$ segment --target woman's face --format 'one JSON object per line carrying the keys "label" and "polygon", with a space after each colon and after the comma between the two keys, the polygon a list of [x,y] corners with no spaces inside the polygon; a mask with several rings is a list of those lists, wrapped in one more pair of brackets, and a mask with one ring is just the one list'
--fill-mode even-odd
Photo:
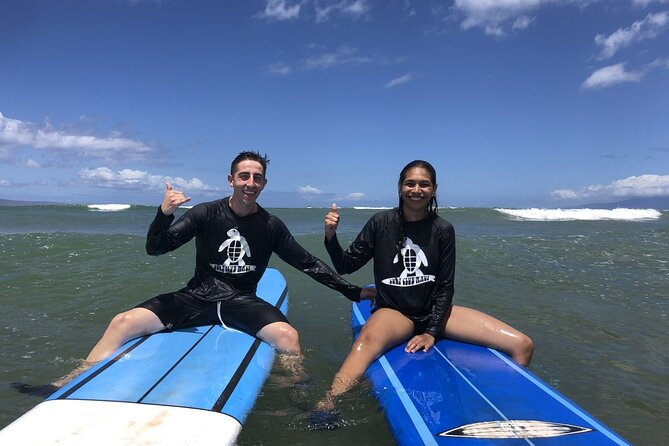
{"label": "woman's face", "polygon": [[403,181],[400,186],[400,194],[403,199],[404,206],[412,210],[425,210],[436,191],[436,186],[432,181],[430,173],[427,169],[419,167],[415,167],[408,170]]}

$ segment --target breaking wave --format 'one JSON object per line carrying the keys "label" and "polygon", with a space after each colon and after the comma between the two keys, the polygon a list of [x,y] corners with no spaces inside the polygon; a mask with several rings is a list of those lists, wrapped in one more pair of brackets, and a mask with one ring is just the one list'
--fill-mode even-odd
{"label": "breaking wave", "polygon": [[573,221],[577,220],[584,221],[610,220],[639,221],[656,220],[660,218],[661,214],[658,210],[652,209],[636,209],[620,208],[608,210],[606,209],[550,209],[537,208],[521,209],[512,209],[496,208],[495,210],[499,212],[513,217],[520,220],[543,221]]}
{"label": "breaking wave", "polygon": [[109,212],[114,212],[126,210],[132,206],[129,204],[91,204],[86,206],[88,209],[96,211]]}

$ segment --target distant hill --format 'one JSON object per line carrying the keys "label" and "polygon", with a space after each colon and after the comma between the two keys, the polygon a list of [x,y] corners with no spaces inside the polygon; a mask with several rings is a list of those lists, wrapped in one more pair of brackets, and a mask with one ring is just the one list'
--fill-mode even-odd
{"label": "distant hill", "polygon": [[0,206],[20,206],[43,205],[51,205],[60,204],[55,202],[39,201],[26,201],[14,200],[0,199]]}
{"label": "distant hill", "polygon": [[669,196],[663,196],[661,197],[649,197],[635,198],[609,203],[595,203],[579,206],[579,208],[604,209],[626,208],[635,209],[646,209],[650,208],[660,210],[669,210]]}

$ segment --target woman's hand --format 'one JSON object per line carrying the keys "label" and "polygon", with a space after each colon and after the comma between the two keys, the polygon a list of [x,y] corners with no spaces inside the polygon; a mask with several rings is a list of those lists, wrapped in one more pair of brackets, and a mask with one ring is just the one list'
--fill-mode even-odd
{"label": "woman's hand", "polygon": [[411,353],[416,352],[420,350],[426,352],[435,344],[435,339],[432,335],[425,333],[415,336],[407,342],[407,346],[405,347],[405,351]]}
{"label": "woman's hand", "polygon": [[331,209],[326,215],[324,220],[325,230],[325,235],[328,241],[332,239],[336,233],[337,228],[339,221],[339,216],[336,204],[332,203]]}

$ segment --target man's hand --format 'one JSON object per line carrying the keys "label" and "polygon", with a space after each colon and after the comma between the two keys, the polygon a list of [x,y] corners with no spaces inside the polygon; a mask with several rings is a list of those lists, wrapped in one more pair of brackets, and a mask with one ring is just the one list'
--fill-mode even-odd
{"label": "man's hand", "polygon": [[166,190],[163,201],[161,205],[161,210],[165,216],[170,215],[181,205],[191,200],[191,198],[185,196],[183,192],[174,190],[173,189],[170,181],[168,180],[166,183]]}
{"label": "man's hand", "polygon": [[332,239],[336,233],[337,228],[339,221],[339,216],[336,204],[332,203],[331,209],[326,215],[324,220],[325,228],[325,235],[328,241]]}
{"label": "man's hand", "polygon": [[435,339],[432,335],[425,333],[415,336],[409,340],[405,349],[406,352],[412,353],[416,352],[420,350],[426,352],[435,344]]}
{"label": "man's hand", "polygon": [[363,300],[368,300],[372,302],[373,305],[377,292],[376,288],[372,287],[363,287],[360,294],[360,299]]}

